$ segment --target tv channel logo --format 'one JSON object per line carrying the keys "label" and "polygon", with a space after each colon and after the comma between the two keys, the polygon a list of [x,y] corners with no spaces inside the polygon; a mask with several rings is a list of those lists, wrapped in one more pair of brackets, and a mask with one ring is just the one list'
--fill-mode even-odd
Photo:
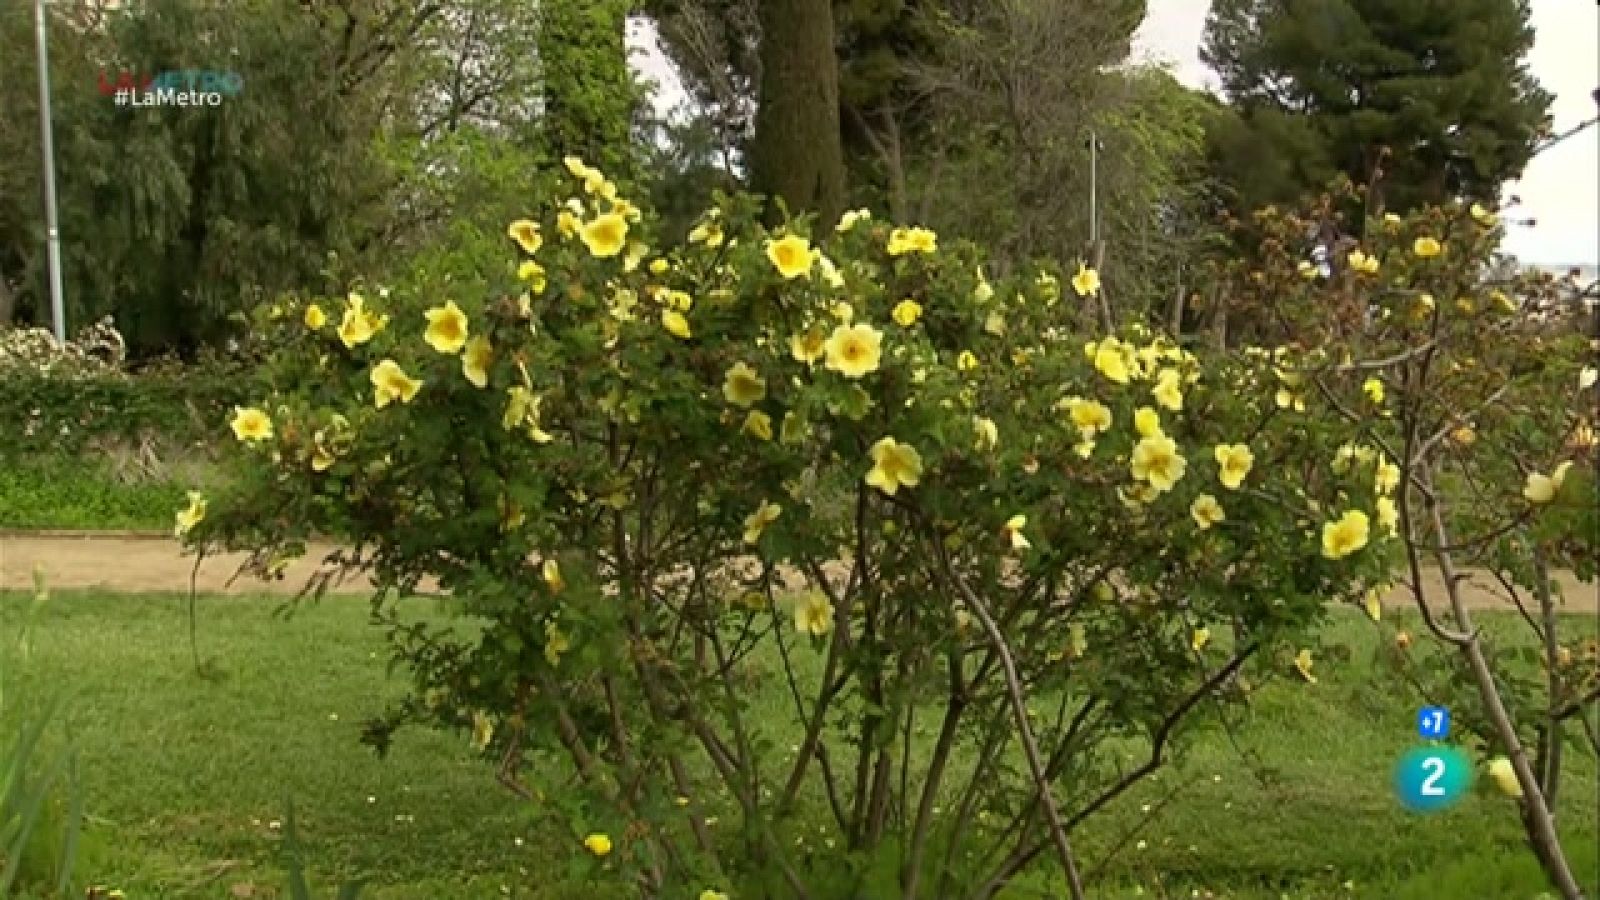
{"label": "tv channel logo", "polygon": [[163,71],[157,74],[144,74],[123,70],[110,77],[104,70],[98,74],[97,87],[102,96],[111,96],[117,106],[220,106],[223,99],[239,95],[244,90],[244,79],[239,73],[228,70],[185,69]]}

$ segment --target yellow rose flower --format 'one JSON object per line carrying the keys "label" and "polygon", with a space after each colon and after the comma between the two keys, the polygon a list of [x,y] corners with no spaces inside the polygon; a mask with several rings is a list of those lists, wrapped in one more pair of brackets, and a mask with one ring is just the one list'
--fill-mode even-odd
{"label": "yellow rose flower", "polygon": [[507,389],[507,406],[502,419],[502,427],[508,431],[524,425],[533,439],[540,443],[547,443],[553,440],[552,436],[542,430],[540,419],[541,398],[522,385],[517,385]]}
{"label": "yellow rose flower", "polygon": [[369,377],[374,389],[374,403],[377,408],[382,409],[395,400],[405,403],[411,402],[420,390],[422,381],[410,378],[394,360],[386,358],[376,365],[371,371]]}
{"label": "yellow rose flower", "polygon": [[661,322],[664,328],[671,334],[681,339],[687,340],[692,336],[688,321],[682,313],[672,309],[664,309],[661,314]]}
{"label": "yellow rose flower", "polygon": [[874,463],[865,478],[866,484],[878,488],[893,497],[901,486],[915,487],[919,482],[922,471],[922,461],[919,453],[910,444],[901,444],[891,437],[884,437],[871,448],[871,456]]}
{"label": "yellow rose flower", "polygon": [[462,356],[462,365],[464,377],[477,388],[486,388],[488,383],[488,370],[495,358],[492,346],[487,338],[479,336],[468,341]]}
{"label": "yellow rose flower", "polygon": [[605,833],[594,833],[587,836],[583,842],[586,849],[597,857],[604,857],[612,851],[612,841]]}
{"label": "yellow rose flower", "polygon": [[771,441],[773,437],[773,430],[770,416],[766,413],[759,410],[753,410],[748,413],[741,430],[763,441]]}
{"label": "yellow rose flower", "polygon": [[957,369],[962,372],[969,372],[974,370],[979,367],[979,362],[976,356],[972,352],[964,350],[958,356],[956,362]]}
{"label": "yellow rose flower", "polygon": [[1352,271],[1364,274],[1376,274],[1380,266],[1378,258],[1367,254],[1360,250],[1355,250],[1348,255],[1347,260]]}
{"label": "yellow rose flower", "polygon": [[237,439],[244,442],[256,442],[270,440],[274,433],[273,424],[267,413],[259,408],[251,407],[247,408],[235,407],[230,426]]}
{"label": "yellow rose flower", "polygon": [[687,238],[690,243],[703,243],[709,248],[714,249],[720,246],[726,240],[720,222],[713,219],[699,224],[688,234]]}
{"label": "yellow rose flower", "polygon": [[933,254],[937,248],[937,236],[933,231],[921,227],[901,228],[892,229],[887,246],[887,253],[896,257],[912,253]]}
{"label": "yellow rose flower", "polygon": [[425,316],[429,324],[425,333],[425,340],[435,351],[446,354],[453,354],[459,352],[465,344],[468,336],[468,320],[463,311],[452,301],[448,301],[444,306],[432,308],[425,311]]}
{"label": "yellow rose flower", "polygon": [[891,315],[895,322],[905,328],[909,328],[916,323],[922,312],[922,307],[915,301],[909,298],[899,302],[893,309]]}
{"label": "yellow rose flower", "polygon": [[747,408],[760,401],[766,396],[766,382],[757,372],[741,361],[736,363],[726,372],[723,388],[723,393],[727,402],[736,406]]}
{"label": "yellow rose flower", "polygon": [[327,318],[326,314],[318,304],[313,303],[308,305],[304,312],[303,320],[305,325],[309,330],[318,331],[326,324]]}
{"label": "yellow rose flower", "polygon": [[781,515],[782,509],[781,505],[763,501],[756,511],[745,518],[743,539],[746,544],[757,544],[765,528]]}
{"label": "yellow rose flower", "polygon": [[554,558],[542,560],[541,569],[541,578],[553,594],[560,594],[565,590],[566,584],[560,568],[559,562]]}
{"label": "yellow rose flower", "polygon": [[1364,548],[1368,542],[1370,529],[1369,517],[1363,512],[1358,510],[1351,510],[1346,512],[1337,520],[1325,523],[1322,532],[1322,552],[1324,557],[1335,560],[1348,556]]}
{"label": "yellow rose flower", "polygon": [[694,303],[693,299],[688,293],[681,290],[667,290],[659,293],[659,298],[665,303],[666,307],[678,312],[687,314],[693,307]]}
{"label": "yellow rose flower", "polygon": [[1523,790],[1516,774],[1514,766],[1508,758],[1502,756],[1495,758],[1488,763],[1488,771],[1498,790],[1507,796],[1519,799],[1523,797]]}
{"label": "yellow rose flower", "polygon": [[324,472],[331,468],[336,461],[336,457],[327,449],[321,441],[321,432],[317,432],[319,440],[315,443],[311,460],[311,466],[314,472]]}
{"label": "yellow rose flower", "polygon": [[528,283],[530,292],[534,294],[542,294],[547,286],[546,269],[535,260],[525,260],[518,265],[517,275],[518,279]]}
{"label": "yellow rose flower", "polygon": [[997,425],[992,419],[974,416],[973,425],[975,437],[974,444],[974,449],[980,453],[992,451],[997,448],[999,441],[999,435]]}
{"label": "yellow rose flower", "polygon": [[1249,447],[1243,444],[1223,444],[1215,447],[1214,456],[1219,468],[1219,480],[1223,486],[1231,490],[1237,490],[1251,470],[1254,461],[1253,454]]}
{"label": "yellow rose flower", "polygon": [[1318,679],[1311,673],[1314,664],[1310,650],[1302,647],[1294,659],[1293,664],[1298,673],[1309,683],[1317,683]]}
{"label": "yellow rose flower", "polygon": [[570,239],[578,234],[582,227],[581,221],[576,213],[569,209],[563,209],[558,212],[556,222],[558,232],[563,239]]}
{"label": "yellow rose flower", "polygon": [[1553,501],[1560,488],[1560,480],[1537,472],[1528,472],[1522,495],[1530,502],[1536,505],[1546,505]]}
{"label": "yellow rose flower", "polygon": [[766,243],[766,255],[774,267],[784,279],[793,279],[807,273],[813,264],[813,258],[809,241],[801,236],[792,234],[776,240],[769,239]]}
{"label": "yellow rose flower", "polygon": [[1096,270],[1080,263],[1076,273],[1071,280],[1072,287],[1080,297],[1086,297],[1097,294],[1100,289],[1100,279]]}
{"label": "yellow rose flower", "polygon": [[817,591],[811,591],[804,595],[796,602],[794,614],[797,631],[816,637],[826,636],[834,627],[834,607],[826,595]]}
{"label": "yellow rose flower", "polygon": [[993,299],[995,293],[993,287],[989,284],[981,267],[976,270],[977,283],[973,289],[972,298],[978,305],[985,305]]}
{"label": "yellow rose flower", "polygon": [[508,227],[507,235],[520,246],[523,251],[530,255],[537,253],[541,247],[543,241],[539,226],[536,222],[526,219],[514,220]]}
{"label": "yellow rose flower", "polygon": [[649,253],[649,247],[639,242],[629,242],[624,260],[624,272],[634,272]]}
{"label": "yellow rose flower", "polygon": [[1385,394],[1385,389],[1382,381],[1375,377],[1369,377],[1363,384],[1362,390],[1373,405],[1380,405],[1384,402]]}
{"label": "yellow rose flower", "polygon": [[581,239],[592,255],[597,258],[611,258],[622,252],[627,245],[628,222],[625,216],[612,212],[599,215],[594,219],[582,225],[579,234]]}
{"label": "yellow rose flower", "polygon": [[1143,438],[1135,447],[1130,467],[1132,475],[1135,479],[1147,482],[1157,492],[1169,491],[1186,472],[1186,460],[1178,453],[1176,442],[1162,434]]}
{"label": "yellow rose flower", "polygon": [[[1059,281],[1054,274],[1047,271],[1039,274],[1035,281],[1041,296],[1047,307],[1053,306],[1060,297],[1060,288]],[[1080,266],[1079,275],[1085,274],[1085,270]]]}
{"label": "yellow rose flower", "polygon": [[188,507],[175,513],[174,537],[182,538],[204,519],[207,509],[207,502],[202,493],[197,491],[187,491]]}
{"label": "yellow rose flower", "polygon": [[1191,516],[1201,530],[1205,530],[1225,520],[1225,512],[1215,497],[1209,494],[1201,494],[1192,503],[1190,509]]}
{"label": "yellow rose flower", "polygon": [[1154,408],[1146,406],[1136,410],[1133,419],[1136,432],[1140,437],[1145,438],[1161,436],[1163,432],[1158,412]]}
{"label": "yellow rose flower", "polygon": [[1377,523],[1384,530],[1388,537],[1393,538],[1398,536],[1399,517],[1397,507],[1393,499],[1387,496],[1379,496],[1375,502],[1375,508]]}
{"label": "yellow rose flower", "polygon": [[1110,409],[1098,402],[1077,397],[1069,397],[1064,402],[1071,420],[1085,441],[1090,441],[1097,434],[1111,428],[1112,416]]}
{"label": "yellow rose flower", "polygon": [[576,178],[582,181],[586,181],[597,172],[587,165],[581,158],[574,155],[563,156],[563,163],[566,169]]}
{"label": "yellow rose flower", "polygon": [[1195,629],[1192,634],[1191,641],[1191,648],[1195,653],[1199,653],[1208,645],[1211,635],[1209,628],[1202,626]]}
{"label": "yellow rose flower", "polygon": [[[561,657],[570,649],[570,641],[567,635],[560,629],[555,621],[547,621],[545,625],[545,642],[543,650],[543,654],[550,666],[559,666]],[[609,841],[606,846],[609,853]],[[604,855],[598,851],[596,855]]]}
{"label": "yellow rose flower", "polygon": [[1444,250],[1439,241],[1431,237],[1423,236],[1415,239],[1412,249],[1415,256],[1426,259],[1438,256]]}
{"label": "yellow rose flower", "polygon": [[1181,375],[1176,369],[1163,369],[1158,376],[1156,385],[1151,392],[1158,404],[1167,409],[1175,411],[1183,409],[1182,379]]}
{"label": "yellow rose flower", "polygon": [[481,752],[487,748],[492,739],[494,731],[493,721],[482,711],[474,711],[472,719],[472,732],[471,745],[474,750]]}
{"label": "yellow rose flower", "polygon": [[791,336],[789,343],[791,355],[796,361],[809,365],[813,364],[825,354],[828,340],[826,335],[818,326],[814,326],[805,332]]}
{"label": "yellow rose flower", "polygon": [[387,324],[388,316],[378,316],[365,309],[363,296],[352,292],[347,299],[347,305],[338,330],[338,335],[342,343],[350,349],[369,341]]}
{"label": "yellow rose flower", "polygon": [[795,444],[804,440],[809,435],[809,430],[804,420],[791,411],[785,414],[780,426],[780,442],[787,444]]}
{"label": "yellow rose flower", "polygon": [[853,229],[858,222],[870,220],[871,216],[870,211],[866,209],[859,209],[845,212],[835,227],[835,231],[839,233],[846,233]]}
{"label": "yellow rose flower", "polygon": [[1374,484],[1375,490],[1380,496],[1392,493],[1399,484],[1401,475],[1399,467],[1386,459],[1378,460],[1374,475]]}
{"label": "yellow rose flower", "polygon": [[1013,550],[1020,551],[1030,548],[1031,544],[1022,532],[1026,525],[1026,515],[1015,515],[1010,517],[1003,527],[1002,532]]}
{"label": "yellow rose flower", "polygon": [[813,249],[812,253],[814,262],[825,284],[836,290],[843,290],[846,286],[846,282],[842,274],[831,260],[817,249]]}
{"label": "yellow rose flower", "polygon": [[1595,447],[1600,440],[1594,428],[1585,422],[1579,422],[1568,439],[1567,446],[1576,450],[1587,450]]}
{"label": "yellow rose flower", "polygon": [[858,379],[878,369],[880,364],[882,333],[865,323],[837,327],[825,344],[826,357],[825,366],[851,379]]}
{"label": "yellow rose flower", "polygon": [[1093,364],[1098,372],[1109,380],[1119,384],[1128,384],[1131,376],[1127,355],[1124,353],[1120,342],[1113,338],[1109,338],[1096,345],[1092,353]]}

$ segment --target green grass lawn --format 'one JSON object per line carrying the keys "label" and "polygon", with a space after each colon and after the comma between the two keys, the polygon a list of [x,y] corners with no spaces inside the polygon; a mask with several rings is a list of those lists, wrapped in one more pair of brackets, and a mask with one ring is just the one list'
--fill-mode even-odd
{"label": "green grass lawn", "polygon": [[[52,597],[34,626],[31,657],[20,679],[7,671],[7,701],[52,686],[66,692],[92,826],[86,876],[124,889],[129,897],[279,897],[278,822],[292,793],[314,883],[326,897],[341,878],[364,875],[372,898],[605,898],[621,894],[564,878],[575,841],[518,805],[458,736],[405,730],[381,762],[356,741],[363,721],[403,691],[401,679],[387,676],[382,642],[361,600],[335,599],[302,608],[289,620],[274,617],[275,599],[201,598],[199,647],[224,673],[213,681],[196,676],[188,648],[184,597],[60,593]],[[1139,809],[1185,784],[1163,815],[1127,839],[1126,848],[1103,866],[1093,897],[1345,898],[1533,898],[1541,892],[1541,875],[1522,845],[1511,801],[1481,792],[1439,817],[1408,814],[1392,798],[1389,779],[1393,761],[1414,742],[1415,699],[1393,696],[1369,663],[1375,633],[1359,616],[1340,616],[1328,640],[1351,645],[1350,661],[1320,661],[1316,686],[1275,679],[1261,689],[1234,737],[1256,764],[1246,764],[1220,729],[1210,729],[1155,781],[1132,792],[1075,836],[1088,869],[1144,817]],[[1560,817],[1570,853],[1586,884],[1597,883],[1595,760],[1585,751],[1573,751]],[[0,594],[5,626],[13,625],[31,598]],[[1057,887],[1023,884],[1006,897],[1065,896]],[[1568,620],[1573,629],[1594,629],[1590,618]]]}

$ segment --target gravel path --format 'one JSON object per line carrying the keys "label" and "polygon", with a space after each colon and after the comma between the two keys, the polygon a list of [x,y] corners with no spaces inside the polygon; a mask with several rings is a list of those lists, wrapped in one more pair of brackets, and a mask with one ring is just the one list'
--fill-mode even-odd
{"label": "gravel path", "polygon": [[[42,566],[52,589],[97,589],[126,593],[149,592],[186,592],[193,572],[199,592],[218,594],[293,594],[319,567],[322,557],[332,549],[331,545],[309,546],[307,556],[289,565],[282,581],[263,582],[244,575],[229,584],[244,557],[237,555],[208,557],[195,573],[193,556],[184,556],[176,543],[167,536],[138,534],[0,533],[0,590],[30,589],[35,566]],[[1580,583],[1569,573],[1559,573],[1567,611],[1600,613],[1600,594],[1595,583]],[[1479,573],[1468,582],[1467,601],[1476,609],[1508,606],[1491,578]],[[364,578],[350,578],[337,591],[362,594],[370,586]],[[1399,607],[1413,603],[1408,592],[1396,591],[1384,599],[1387,605]],[[1435,572],[1429,572],[1429,595],[1442,598],[1442,581]]]}

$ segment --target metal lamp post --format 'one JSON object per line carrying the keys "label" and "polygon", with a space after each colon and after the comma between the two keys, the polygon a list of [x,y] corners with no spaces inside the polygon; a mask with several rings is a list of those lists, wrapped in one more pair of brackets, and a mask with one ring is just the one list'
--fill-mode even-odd
{"label": "metal lamp post", "polygon": [[48,269],[53,329],[57,341],[64,343],[66,339],[59,231],[53,150],[53,135],[50,97],[45,0],[35,0],[36,36],[39,79],[41,144],[43,164],[43,177],[46,212]]}

